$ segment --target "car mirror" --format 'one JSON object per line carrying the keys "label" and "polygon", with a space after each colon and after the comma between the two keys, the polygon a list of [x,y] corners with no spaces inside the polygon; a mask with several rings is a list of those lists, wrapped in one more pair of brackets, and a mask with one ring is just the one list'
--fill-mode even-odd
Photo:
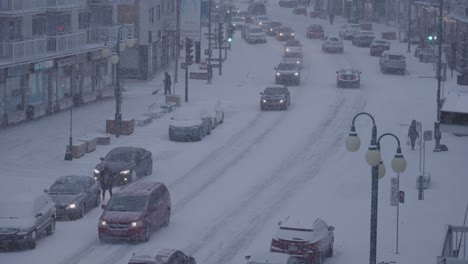
{"label": "car mirror", "polygon": [[46,189],[44,189],[44,193],[48,193],[48,190]]}
{"label": "car mirror", "polygon": [[99,160],[104,161],[104,158],[102,157],[99,158],[101,159]]}
{"label": "car mirror", "polygon": [[282,223],[282,221],[278,221],[277,224],[279,227]]}
{"label": "car mirror", "polygon": [[330,231],[334,231],[334,226],[329,226],[328,229]]}
{"label": "car mirror", "polygon": [[263,92],[260,92],[260,95],[263,95]]}
{"label": "car mirror", "polygon": [[340,71],[336,71],[337,75],[339,72]]}
{"label": "car mirror", "polygon": [[275,67],[274,70],[277,70],[279,68]]}
{"label": "car mirror", "polygon": [[362,74],[362,72],[359,72],[359,74]]}
{"label": "car mirror", "polygon": [[38,213],[34,216],[37,218],[38,217],[40,217],[44,214],[40,213]]}
{"label": "car mirror", "polygon": [[104,211],[106,207],[106,205],[102,204],[101,207]]}

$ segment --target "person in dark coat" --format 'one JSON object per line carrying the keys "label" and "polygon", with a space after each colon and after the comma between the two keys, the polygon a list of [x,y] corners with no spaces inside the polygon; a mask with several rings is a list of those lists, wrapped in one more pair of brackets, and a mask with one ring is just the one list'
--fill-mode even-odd
{"label": "person in dark coat", "polygon": [[171,77],[167,71],[165,73],[165,77],[163,81],[164,85],[164,94],[167,95],[165,94],[170,94],[171,92]]}
{"label": "person in dark coat", "polygon": [[102,200],[104,200],[106,191],[107,189],[109,192],[111,198],[112,196],[112,189],[113,185],[112,178],[113,178],[108,164],[105,164],[103,169],[100,173],[100,175],[99,179],[101,190],[102,196]]}
{"label": "person in dark coat", "polygon": [[412,120],[410,127],[409,126],[408,136],[410,140],[411,145],[411,149],[414,150],[415,145],[416,141],[419,137],[419,133],[417,129],[417,125],[415,120]]}
{"label": "person in dark coat", "polygon": [[335,15],[333,11],[331,12],[330,12],[329,16],[330,24],[333,24],[334,19]]}

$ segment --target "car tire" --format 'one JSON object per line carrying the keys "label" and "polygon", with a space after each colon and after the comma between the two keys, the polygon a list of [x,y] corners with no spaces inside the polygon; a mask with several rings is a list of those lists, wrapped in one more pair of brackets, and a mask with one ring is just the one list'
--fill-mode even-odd
{"label": "car tire", "polygon": [[85,206],[84,204],[80,204],[79,207],[79,213],[77,217],[77,219],[80,219],[84,217],[85,213]]}
{"label": "car tire", "polygon": [[50,236],[54,234],[55,232],[55,225],[56,223],[55,218],[52,218],[52,220],[50,224],[46,229],[45,232],[46,232],[46,236]]}
{"label": "car tire", "polygon": [[146,173],[145,171],[145,176],[148,176],[152,174],[153,166],[153,161],[151,161],[148,167]]}
{"label": "car tire", "polygon": [[220,123],[221,125],[224,121],[224,113],[222,113],[222,119],[221,119]]}
{"label": "car tire", "polygon": [[161,226],[164,227],[165,227],[169,226],[170,220],[170,209],[166,209],[168,210],[167,215],[164,221]]}
{"label": "car tire", "polygon": [[207,134],[208,135],[212,134],[211,133],[212,127],[211,123],[208,129]]}
{"label": "car tire", "polygon": [[145,233],[143,238],[143,242],[148,242],[150,240],[151,234],[151,225],[148,225],[145,230]]}
{"label": "car tire", "polygon": [[35,249],[37,244],[37,234],[36,230],[33,230],[30,235],[29,241],[27,243],[27,248],[31,249]]}
{"label": "car tire", "polygon": [[195,140],[196,141],[202,141],[204,134],[203,136],[203,132],[202,129],[201,129],[198,136]]}
{"label": "car tire", "polygon": [[100,205],[101,197],[100,199],[101,195],[101,193],[99,190],[96,195],[95,202],[93,206],[96,208],[97,207]]}
{"label": "car tire", "polygon": [[135,170],[132,170],[130,174],[130,179],[129,177],[128,183],[132,183],[136,181],[137,179],[137,178]]}
{"label": "car tire", "polygon": [[329,258],[333,256],[333,244],[328,251],[327,253],[327,257]]}

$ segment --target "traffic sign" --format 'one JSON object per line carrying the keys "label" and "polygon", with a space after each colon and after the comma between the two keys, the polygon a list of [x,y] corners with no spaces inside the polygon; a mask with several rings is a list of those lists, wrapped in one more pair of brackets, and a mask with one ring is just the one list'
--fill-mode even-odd
{"label": "traffic sign", "polygon": [[398,186],[398,179],[394,177],[392,177],[391,180],[391,188],[390,195],[391,193],[390,205],[393,206],[397,206],[399,201]]}

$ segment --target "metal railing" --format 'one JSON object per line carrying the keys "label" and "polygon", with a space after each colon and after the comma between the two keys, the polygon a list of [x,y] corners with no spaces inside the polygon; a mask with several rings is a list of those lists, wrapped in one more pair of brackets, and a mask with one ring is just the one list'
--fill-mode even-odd
{"label": "metal railing", "polygon": [[61,54],[76,50],[81,50],[86,48],[87,41],[86,38],[86,30],[81,32],[73,33],[64,35],[52,36],[47,36],[47,53]]}
{"label": "metal railing", "polygon": [[86,5],[86,0],[47,0],[47,8],[56,9],[66,8],[75,7],[85,7]]}
{"label": "metal railing", "polygon": [[16,12],[23,11],[21,12],[28,11],[40,10],[43,9],[46,5],[46,0],[0,0],[0,14],[7,13]]}
{"label": "metal railing", "polygon": [[134,0],[89,0],[89,3],[92,4],[132,4],[136,1]]}
{"label": "metal railing", "polygon": [[[88,30],[88,43],[104,43],[107,37],[110,36],[117,38],[118,36],[118,30],[121,25],[114,25],[110,26],[105,26],[93,27]],[[134,35],[134,25],[132,24],[126,24],[130,29],[132,34]]]}
{"label": "metal railing", "polygon": [[46,38],[44,37],[42,38],[37,38],[29,40],[20,41],[16,41],[0,42],[0,60],[15,61],[35,58],[39,57],[43,57],[46,53]]}
{"label": "metal railing", "polygon": [[467,249],[466,240],[467,242],[466,236],[468,233],[468,226],[458,226],[448,225],[446,230],[446,234],[444,240],[442,252],[442,255],[437,257],[437,264],[468,264],[468,260]]}

